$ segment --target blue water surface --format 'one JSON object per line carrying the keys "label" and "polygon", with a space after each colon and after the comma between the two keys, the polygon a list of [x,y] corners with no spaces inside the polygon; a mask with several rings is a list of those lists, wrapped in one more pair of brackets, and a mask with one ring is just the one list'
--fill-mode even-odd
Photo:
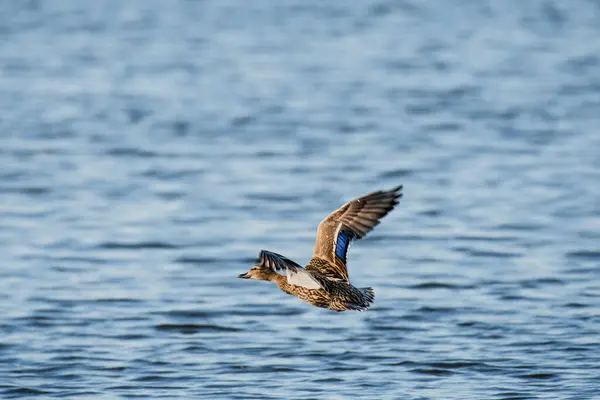
{"label": "blue water surface", "polygon": [[[0,398],[147,399],[593,399],[600,390],[600,2],[583,0],[481,1],[456,0],[286,1],[33,0],[0,2]],[[352,283],[376,288],[375,304],[367,313],[337,313],[313,307],[281,292],[272,284],[234,278],[249,269],[261,248],[283,254],[303,264],[310,260],[317,224],[330,212],[353,197],[404,183],[406,193],[400,205],[367,238],[353,244],[348,257]]]}

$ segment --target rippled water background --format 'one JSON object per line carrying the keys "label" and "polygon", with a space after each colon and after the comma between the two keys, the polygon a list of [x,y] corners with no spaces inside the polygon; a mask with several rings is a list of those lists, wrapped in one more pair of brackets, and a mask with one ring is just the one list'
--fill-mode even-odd
{"label": "rippled water background", "polygon": [[[600,394],[600,4],[594,1],[326,1],[55,1],[0,2],[0,398],[69,398],[344,399],[593,399]],[[372,286],[378,291],[374,307],[366,313],[336,313],[311,307],[265,283],[239,280],[262,248],[281,253],[305,264],[311,256],[316,226],[325,215],[354,196],[404,183],[403,203],[373,232],[350,250],[350,276],[357,286]]]}

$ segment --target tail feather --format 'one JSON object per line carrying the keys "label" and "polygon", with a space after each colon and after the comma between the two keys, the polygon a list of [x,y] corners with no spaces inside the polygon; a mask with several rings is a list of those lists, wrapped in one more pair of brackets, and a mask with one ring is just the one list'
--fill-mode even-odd
{"label": "tail feather", "polygon": [[347,310],[361,311],[362,312],[367,310],[373,302],[375,295],[375,291],[370,287],[358,289],[360,294],[358,301],[350,302],[345,304]]}

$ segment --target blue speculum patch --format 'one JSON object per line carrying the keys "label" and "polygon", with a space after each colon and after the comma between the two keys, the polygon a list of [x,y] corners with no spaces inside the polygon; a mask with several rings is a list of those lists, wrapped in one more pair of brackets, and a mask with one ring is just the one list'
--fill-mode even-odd
{"label": "blue speculum patch", "polygon": [[337,237],[335,251],[336,256],[345,262],[348,248],[349,244],[352,239],[354,235],[350,232],[346,231],[340,231]]}

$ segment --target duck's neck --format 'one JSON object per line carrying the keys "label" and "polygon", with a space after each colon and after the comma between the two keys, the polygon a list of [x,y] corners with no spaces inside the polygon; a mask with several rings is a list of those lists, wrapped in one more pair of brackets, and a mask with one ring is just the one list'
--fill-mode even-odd
{"label": "duck's neck", "polygon": [[288,292],[287,288],[288,286],[287,277],[283,275],[276,273],[272,273],[274,274],[269,277],[269,280],[275,283],[279,288],[285,292]]}

